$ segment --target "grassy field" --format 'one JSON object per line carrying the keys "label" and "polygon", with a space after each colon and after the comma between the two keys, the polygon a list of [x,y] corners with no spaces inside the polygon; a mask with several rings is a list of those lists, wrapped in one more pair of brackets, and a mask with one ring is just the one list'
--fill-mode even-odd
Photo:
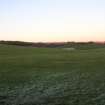
{"label": "grassy field", "polygon": [[85,49],[67,50],[60,48],[41,48],[23,47],[7,45],[0,45],[0,105],[105,105],[105,48]]}

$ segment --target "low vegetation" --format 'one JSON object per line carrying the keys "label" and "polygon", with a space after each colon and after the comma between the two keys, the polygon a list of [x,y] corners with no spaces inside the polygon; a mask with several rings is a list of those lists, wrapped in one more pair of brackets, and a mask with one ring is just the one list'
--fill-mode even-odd
{"label": "low vegetation", "polygon": [[46,47],[38,48],[21,46],[17,46],[4,44],[2,43],[0,46],[0,105],[105,105],[105,49],[103,45],[101,46],[94,45],[95,47],[90,46],[85,44],[85,47],[81,45],[77,46],[77,45],[71,47],[76,49],[74,50],[65,50],[60,47],[51,49],[52,48],[44,48]]}
{"label": "low vegetation", "polygon": [[105,47],[105,42],[99,42],[101,43],[97,42],[51,42],[53,43],[49,42],[51,43],[45,42],[47,43],[39,42],[35,43],[33,42],[29,42],[15,41],[0,41],[0,44],[11,45],[23,46],[30,47],[38,47],[39,49],[39,47],[43,48],[41,47],[46,48],[69,48],[84,49],[88,49],[92,48],[90,49],[97,48],[101,48]]}

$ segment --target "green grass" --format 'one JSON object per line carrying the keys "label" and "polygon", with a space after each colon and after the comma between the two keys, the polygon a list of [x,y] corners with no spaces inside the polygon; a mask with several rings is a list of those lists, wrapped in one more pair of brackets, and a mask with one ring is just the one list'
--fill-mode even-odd
{"label": "green grass", "polygon": [[83,50],[79,49],[72,51],[68,51],[61,48],[41,48],[23,47],[7,45],[0,45],[0,105],[105,105],[105,48],[89,49]]}

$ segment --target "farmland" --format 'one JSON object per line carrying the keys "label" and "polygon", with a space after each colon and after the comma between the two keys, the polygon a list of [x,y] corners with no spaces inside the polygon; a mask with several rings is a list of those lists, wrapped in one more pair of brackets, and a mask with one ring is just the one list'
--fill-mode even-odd
{"label": "farmland", "polygon": [[64,48],[43,48],[27,47],[21,46],[5,45],[1,44],[0,47],[0,105],[105,105],[105,49],[104,47],[100,48],[95,47],[94,49],[85,46],[85,50],[81,47],[71,51],[63,49]]}

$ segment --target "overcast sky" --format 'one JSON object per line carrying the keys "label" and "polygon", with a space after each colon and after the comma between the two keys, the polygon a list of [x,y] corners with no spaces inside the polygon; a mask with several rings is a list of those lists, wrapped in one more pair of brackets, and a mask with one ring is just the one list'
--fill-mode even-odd
{"label": "overcast sky", "polygon": [[43,41],[47,42],[52,41],[50,42],[67,41],[105,41],[105,0],[0,0],[0,40],[11,40],[30,41],[39,42]]}

